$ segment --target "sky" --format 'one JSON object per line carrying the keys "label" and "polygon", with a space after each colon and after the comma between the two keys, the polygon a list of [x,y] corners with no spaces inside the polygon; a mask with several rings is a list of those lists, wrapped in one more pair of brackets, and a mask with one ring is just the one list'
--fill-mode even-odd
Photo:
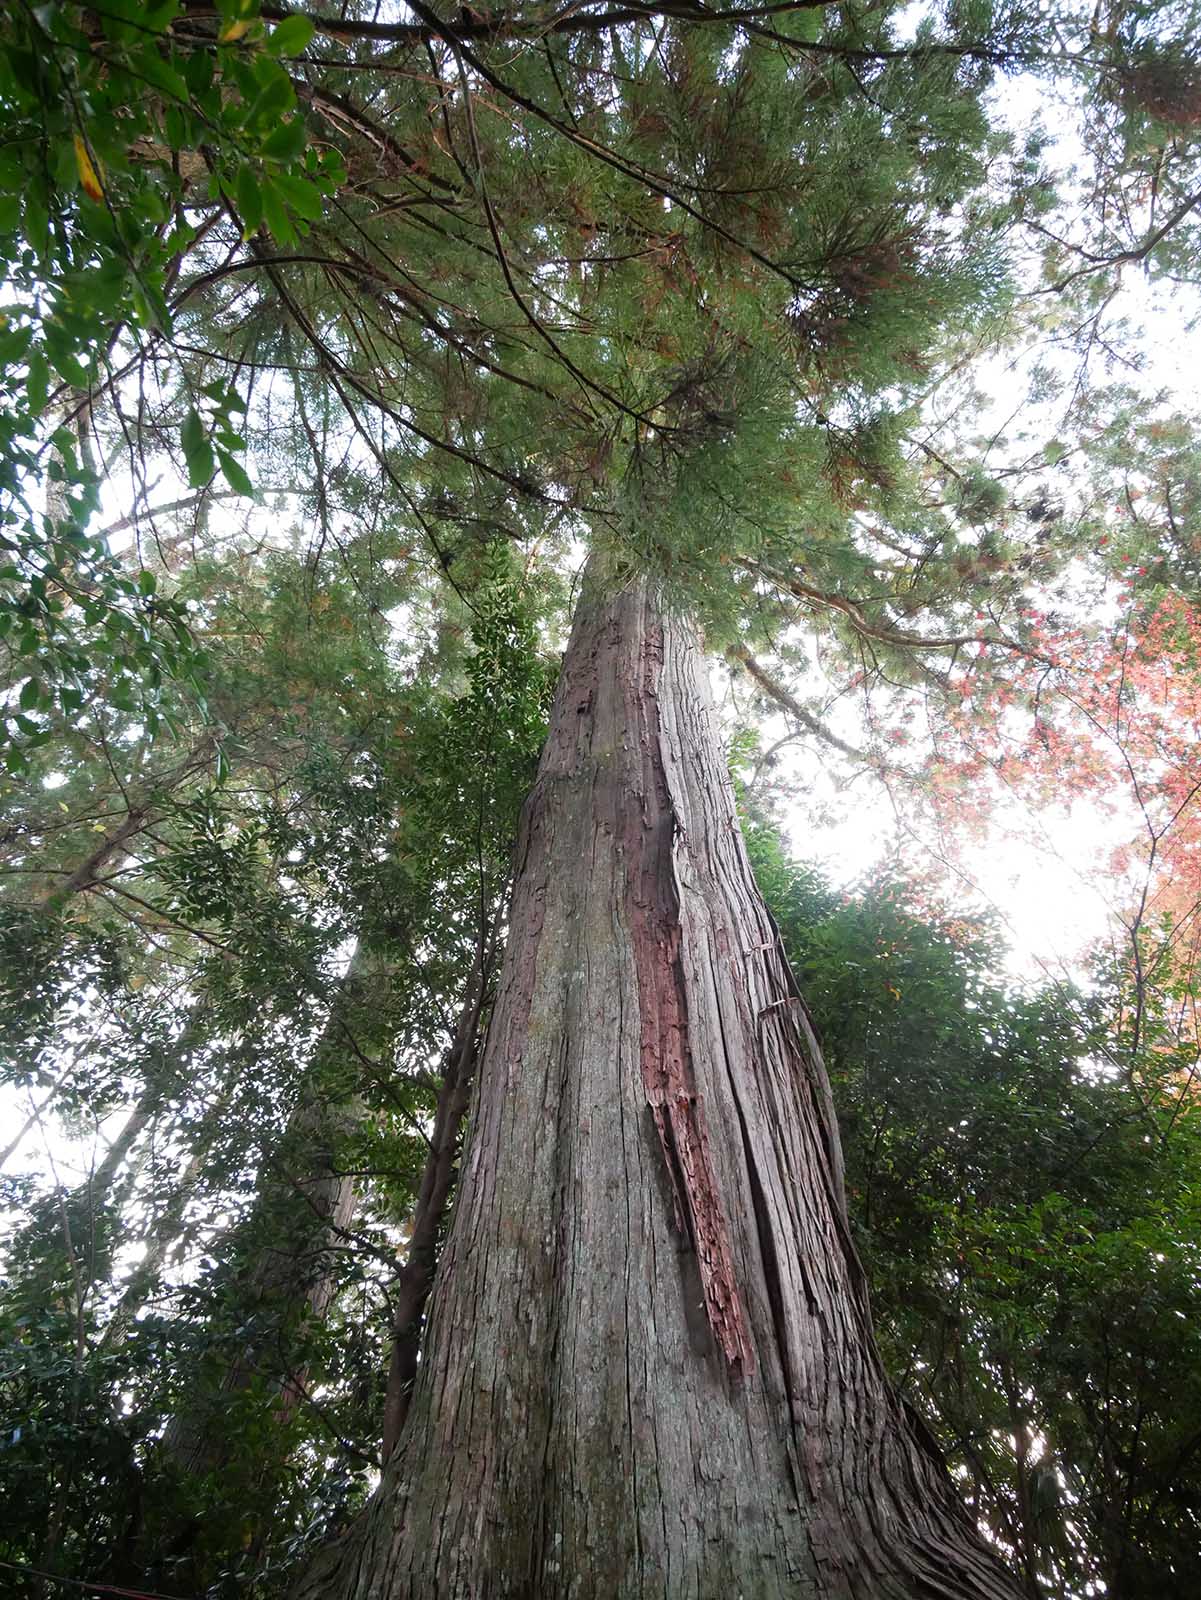
{"label": "sky", "polygon": [[[1033,811],[1015,804],[999,808],[989,836],[963,846],[951,866],[936,836],[910,818],[899,839],[914,867],[941,866],[964,892],[972,909],[990,910],[1002,923],[1010,948],[1004,971],[1014,979],[1082,978],[1081,955],[1111,931],[1113,910],[1097,867],[1117,844],[1137,832],[1137,819],[1123,806],[1077,800],[1070,809]],[[834,883],[849,887],[897,852],[898,816],[881,787],[861,783],[848,795],[833,790],[811,745],[782,751],[779,772],[794,792],[783,818],[796,855],[822,865]],[[1121,268],[1120,288],[1106,315],[1109,324],[1125,319],[1138,329],[1142,369],[1136,381],[1151,396],[1162,393],[1182,409],[1195,407],[1201,370],[1201,295],[1193,289],[1151,280],[1140,263]],[[1043,87],[1030,77],[1005,77],[996,95],[1005,121],[1016,134],[1026,134],[1040,116],[1054,115]],[[1013,367],[1008,356],[986,365],[981,386],[993,394],[992,414],[998,425],[1022,412],[1025,396],[1020,363]],[[1056,117],[1046,159],[1057,170],[1087,165],[1071,116]],[[929,8],[919,0],[910,9],[911,32]],[[785,731],[782,719],[764,735],[764,747]],[[856,729],[840,725],[838,731],[853,742]]]}

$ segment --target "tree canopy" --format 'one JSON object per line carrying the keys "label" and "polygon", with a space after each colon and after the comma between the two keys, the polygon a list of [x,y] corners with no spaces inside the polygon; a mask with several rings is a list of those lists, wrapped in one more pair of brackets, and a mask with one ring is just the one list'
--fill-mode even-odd
{"label": "tree canopy", "polygon": [[[851,1203],[890,1372],[940,1441],[968,1501],[1034,1597],[1180,1592],[1198,1574],[1197,928],[1198,488],[1194,418],[1140,377],[1122,289],[1137,271],[1191,309],[1199,251],[1201,70],[1193,5],[538,3],[472,8],[106,2],[7,6],[0,48],[0,542],[2,1068],[14,1122],[5,1165],[0,1561],[29,1596],[57,1578],[174,1593],[272,1596],[366,1495],[387,1449],[391,1344],[413,1365],[461,1143],[463,1110],[499,967],[517,813],[532,779],[582,556],[598,550],[618,576],[650,573],[696,621],[729,682],[729,734],[757,871],[825,1044],[847,1150]],[[898,845],[880,874],[848,888],[793,860],[780,835],[784,746],[833,774],[841,807],[876,787],[950,842],[986,828],[997,800],[1110,808],[1112,928],[1069,985],[1006,982],[997,939]],[[240,1442],[237,1467],[209,1450],[215,1419]]]}

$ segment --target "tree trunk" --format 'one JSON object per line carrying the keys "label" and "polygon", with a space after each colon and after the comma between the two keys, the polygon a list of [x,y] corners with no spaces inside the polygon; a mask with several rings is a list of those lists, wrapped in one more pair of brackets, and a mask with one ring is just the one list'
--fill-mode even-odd
{"label": "tree trunk", "polygon": [[99,874],[125,844],[145,827],[149,815],[147,806],[139,805],[130,808],[120,822],[107,833],[89,855],[66,877],[65,881],[52,888],[44,897],[43,908],[57,913],[74,896],[95,886]]}
{"label": "tree trunk", "polygon": [[249,1217],[226,1239],[224,1251],[244,1314],[253,1320],[253,1331],[231,1358],[214,1393],[195,1392],[193,1409],[170,1420],[163,1443],[181,1471],[197,1477],[219,1470],[238,1452],[238,1442],[228,1426],[229,1399],[247,1389],[256,1377],[266,1376],[278,1386],[282,1413],[288,1414],[305,1389],[306,1367],[296,1350],[303,1345],[304,1323],[321,1321],[335,1288],[335,1256],[352,1219],[355,1200],[354,1179],[340,1169],[340,1149],[361,1123],[362,1104],[344,1064],[354,1052],[345,1018],[362,1010],[361,989],[386,979],[388,968],[360,951],[353,955],[302,1083],[298,1099],[277,1148],[259,1174],[257,1201]]}
{"label": "tree trunk", "polygon": [[404,1428],[419,1367],[422,1326],[428,1299],[435,1279],[439,1243],[454,1184],[461,1127],[469,1105],[484,1012],[489,998],[494,947],[490,941],[487,952],[482,942],[452,1042],[446,1054],[428,1153],[416,1202],[405,1262],[397,1276],[392,1332],[392,1343],[382,1425],[381,1459],[387,1462]]}
{"label": "tree trunk", "polygon": [[862,1273],[848,1233],[837,1132],[820,1052],[748,865],[694,635],[638,582],[613,599],[588,584],[564,666],[539,775],[523,816],[506,960],[479,1074],[471,1134],[408,1425],[373,1501],[343,1540],[322,1555],[298,1586],[303,1600],[490,1600],[630,1600],[634,1597],[1013,1600],[1020,1590],[976,1534],[944,1471],[887,1385],[874,1347]]}

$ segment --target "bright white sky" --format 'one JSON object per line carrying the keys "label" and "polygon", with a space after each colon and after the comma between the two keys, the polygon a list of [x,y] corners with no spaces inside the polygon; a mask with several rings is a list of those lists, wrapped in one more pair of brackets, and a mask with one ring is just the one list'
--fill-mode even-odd
{"label": "bright white sky", "polygon": [[[1106,937],[1112,913],[1097,866],[1120,841],[1136,834],[1137,818],[1078,800],[1068,813],[1030,812],[1016,806],[999,813],[988,841],[962,847],[953,872],[978,908],[989,908],[1001,916],[1012,947],[1007,967],[1016,978],[1079,976],[1078,958],[1086,947]],[[790,747],[781,753],[781,769],[791,772],[799,796],[787,819],[796,854],[823,864],[835,883],[850,885],[896,851],[898,823],[886,796],[862,783],[842,797],[815,774],[812,748]],[[1170,284],[1152,284],[1139,265],[1124,268],[1120,291],[1106,315],[1108,324],[1124,318],[1143,330],[1141,383],[1150,396],[1164,390],[1183,410],[1196,403],[1201,361],[1201,295]],[[1053,111],[1035,80],[1005,79],[1002,92],[1005,115],[1012,129],[1023,132]],[[1025,399],[1019,376],[1007,374],[1007,363],[995,362],[990,383],[997,423],[1011,416]],[[1067,115],[1047,156],[1051,166],[1064,168],[1083,160]],[[920,827],[908,836],[910,857],[918,867],[945,861],[936,838]],[[827,819],[814,826],[812,787],[818,790]],[[913,6],[914,25],[926,8],[920,3]]]}

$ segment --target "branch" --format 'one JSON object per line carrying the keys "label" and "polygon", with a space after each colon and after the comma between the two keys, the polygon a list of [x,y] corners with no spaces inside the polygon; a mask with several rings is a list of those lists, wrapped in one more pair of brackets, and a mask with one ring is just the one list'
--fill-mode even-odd
{"label": "branch", "polygon": [[875,641],[915,650],[955,649],[972,643],[1004,649],[1051,667],[1057,665],[1052,659],[1004,635],[970,634],[930,637],[895,628],[884,628],[870,622],[857,603],[842,595],[816,589],[794,576],[784,576],[769,572],[755,562],[741,561],[737,564],[748,572],[786,590],[798,598],[840,611],[861,636]]}
{"label": "branch", "polygon": [[[280,22],[294,15],[303,15],[320,35],[341,40],[361,40],[400,45],[419,45],[438,40],[463,40],[500,41],[517,38],[541,38],[547,35],[595,32],[656,17],[694,22],[738,22],[825,7],[837,0],[782,0],[775,4],[711,10],[683,0],[677,3],[608,5],[596,12],[571,2],[549,16],[506,20],[502,11],[498,16],[479,16],[464,8],[454,20],[432,18],[419,25],[327,17],[270,5],[260,7],[260,15],[267,21]],[[214,6],[188,6],[188,18],[217,17]]]}
{"label": "branch", "polygon": [[1035,229],[1085,259],[1087,264],[1054,283],[1042,292],[1061,292],[1080,278],[1114,267],[1143,261],[1152,251],[1189,213],[1201,205],[1201,189],[1184,200],[1158,228],[1145,238],[1141,245],[1111,256],[1101,256],[1087,251],[1080,247],[1067,244],[1036,224],[1031,224]]}
{"label": "branch", "polygon": [[728,659],[741,664],[764,692],[786,710],[807,730],[821,740],[852,759],[876,765],[874,759],[862,751],[848,744],[805,709],[790,691],[769,674],[745,647],[731,647],[727,652]]}
{"label": "branch", "polygon": [[615,151],[579,133],[494,73],[481,58],[465,45],[451,24],[442,21],[420,0],[411,0],[411,7],[441,39],[453,48],[457,45],[460,54],[482,78],[514,105],[526,111],[590,155],[661,196],[789,284],[792,289],[801,288],[802,280],[689,203],[661,177],[638,164],[626,160]]}
{"label": "branch", "polygon": [[428,446],[458,459],[506,485],[524,497],[531,496],[543,503],[561,504],[557,497],[549,494],[529,479],[497,467],[471,452],[428,432],[389,403],[346,365],[321,337],[309,318],[301,309],[274,267],[273,258],[253,239],[250,247],[265,270],[282,303],[328,373],[334,388],[345,406],[346,401],[339,379],[362,398],[378,409],[402,429],[412,434]]}
{"label": "branch", "polygon": [[467,78],[462,55],[457,45],[452,45],[464,97],[465,111],[473,159],[475,163],[478,191],[503,277],[510,294],[535,333],[547,346],[576,381],[585,394],[592,390],[639,424],[647,424],[650,420],[644,413],[632,409],[608,387],[588,377],[574,362],[537,316],[518,288],[510,266],[495,212],[487,189],[483,156],[478,137],[474,113],[474,95]]}

